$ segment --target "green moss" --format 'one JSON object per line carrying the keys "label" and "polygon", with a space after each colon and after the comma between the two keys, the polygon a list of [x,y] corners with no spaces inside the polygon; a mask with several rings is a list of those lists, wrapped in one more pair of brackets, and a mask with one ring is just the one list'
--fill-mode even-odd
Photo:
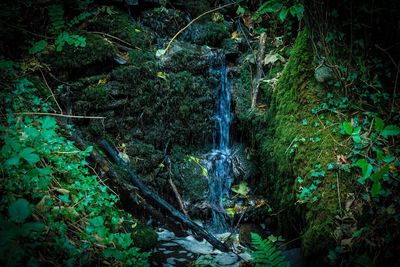
{"label": "green moss", "polygon": [[114,46],[104,38],[102,36],[95,34],[85,34],[87,46],[85,47],[76,47],[68,45],[64,45],[62,52],[50,51],[44,55],[44,61],[48,62],[52,67],[52,68],[64,70],[79,69],[92,64],[96,63],[100,64],[108,60],[112,60],[116,52]]}
{"label": "green moss", "polygon": [[135,230],[132,236],[133,241],[135,245],[145,251],[148,251],[156,246],[158,242],[158,236],[156,232],[151,228],[143,225],[138,225],[135,229]]}
{"label": "green moss", "polygon": [[109,99],[109,94],[106,86],[104,85],[94,84],[96,85],[91,85],[84,89],[83,94],[83,100],[88,101],[97,106],[101,106],[107,103]]}
{"label": "green moss", "polygon": [[[313,54],[309,44],[308,31],[304,30],[299,34],[292,50],[290,58],[278,82],[276,89],[273,93],[271,107],[265,115],[267,126],[258,136],[261,143],[260,152],[263,164],[262,169],[264,175],[268,177],[268,188],[269,196],[281,207],[286,207],[298,198],[299,187],[310,186],[316,178],[311,177],[311,173],[319,167],[326,172],[324,176],[319,178],[321,182],[312,194],[319,200],[305,204],[300,207],[285,214],[280,218],[280,225],[283,230],[290,232],[291,224],[297,223],[302,211],[305,221],[304,235],[302,241],[303,252],[308,259],[326,254],[329,246],[334,242],[332,235],[334,226],[332,222],[338,208],[337,193],[332,187],[336,182],[336,173],[325,170],[328,162],[336,162],[336,154],[341,152],[336,149],[336,139],[340,138],[331,133],[331,129],[323,124],[318,117],[312,114],[311,110],[319,104],[325,92],[314,79]],[[301,176],[303,180],[302,184],[296,183],[296,176]],[[307,121],[306,126],[301,122]],[[319,141],[314,141],[317,136]],[[295,141],[301,139],[304,141]]]}
{"label": "green moss", "polygon": [[201,24],[195,24],[191,30],[187,32],[186,38],[190,40],[191,42],[199,45],[218,46],[222,45],[224,39],[230,36],[227,25],[223,23],[217,23],[209,21]]}
{"label": "green moss", "polygon": [[89,27],[94,30],[104,32],[108,34],[112,35],[124,41],[129,43],[133,46],[139,48],[147,48],[151,42],[151,38],[152,34],[145,29],[136,22],[129,18],[128,14],[126,14],[116,10],[112,10],[115,12],[111,15],[107,14],[102,14],[101,16],[97,16],[90,21]]}

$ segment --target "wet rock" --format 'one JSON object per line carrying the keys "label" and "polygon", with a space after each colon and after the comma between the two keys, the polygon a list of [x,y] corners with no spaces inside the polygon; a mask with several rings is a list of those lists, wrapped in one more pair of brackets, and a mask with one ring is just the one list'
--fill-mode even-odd
{"label": "wet rock", "polygon": [[259,226],[252,224],[243,224],[242,226],[241,224],[240,230],[239,239],[241,243],[248,244],[248,245],[251,244],[251,233],[256,233],[260,235],[262,234],[262,230]]}
{"label": "wet rock", "polygon": [[238,179],[243,180],[241,179],[248,180],[255,172],[255,168],[254,164],[249,158],[248,151],[246,151],[246,149],[244,145],[240,144],[234,144],[232,148],[231,159],[232,157],[232,164],[233,174],[235,178],[236,182]]}
{"label": "wet rock", "polygon": [[192,24],[189,29],[185,32],[183,36],[182,35],[183,40],[199,45],[205,45],[213,47],[218,47],[222,46],[222,43],[224,39],[230,36],[229,31],[229,25],[224,23],[217,23],[211,21],[203,23]]}
{"label": "wet rock", "polygon": [[142,23],[157,33],[162,33],[163,35],[172,36],[187,24],[188,22],[185,17],[183,12],[175,9],[169,9],[162,7],[163,8],[158,8],[151,10],[143,12],[141,16]]}
{"label": "wet rock", "polygon": [[219,266],[229,266],[237,262],[238,261],[238,257],[235,254],[231,253],[220,253],[222,254],[218,254],[215,258],[216,264]]}

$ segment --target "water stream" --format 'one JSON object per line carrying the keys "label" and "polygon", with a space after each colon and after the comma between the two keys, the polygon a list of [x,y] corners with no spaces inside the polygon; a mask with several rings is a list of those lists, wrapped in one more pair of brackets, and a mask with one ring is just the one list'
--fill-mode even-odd
{"label": "water stream", "polygon": [[217,105],[216,113],[214,117],[216,125],[215,129],[214,146],[212,151],[207,156],[206,162],[205,162],[208,173],[209,192],[208,201],[211,208],[212,218],[210,228],[211,231],[215,233],[221,233],[229,231],[229,226],[227,223],[225,218],[224,199],[228,197],[230,188],[233,181],[232,176],[232,168],[230,144],[230,136],[231,112],[231,89],[228,77],[228,69],[226,65],[224,55],[219,52],[216,56],[220,63],[217,69],[219,73],[219,83]]}

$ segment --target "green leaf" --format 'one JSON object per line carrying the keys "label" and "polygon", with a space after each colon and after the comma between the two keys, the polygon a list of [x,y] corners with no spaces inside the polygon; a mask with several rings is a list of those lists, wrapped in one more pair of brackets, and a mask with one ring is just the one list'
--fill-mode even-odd
{"label": "green leaf", "polygon": [[231,188],[232,191],[243,196],[245,196],[249,193],[250,189],[248,186],[247,182],[242,182],[238,185],[236,185]]}
{"label": "green leaf", "polygon": [[67,204],[70,203],[69,194],[64,194],[66,195],[59,195],[59,199],[63,202]]}
{"label": "green leaf", "polygon": [[18,155],[16,155],[8,159],[5,163],[5,165],[14,166],[19,165],[20,161],[20,156]]}
{"label": "green leaf", "polygon": [[245,9],[241,6],[239,4],[238,10],[237,8],[236,14],[240,16],[245,14]]}
{"label": "green leaf", "polygon": [[28,147],[27,147],[23,149],[19,154],[20,157],[25,159],[28,163],[32,165],[38,162],[40,159],[39,155],[32,153],[36,150],[35,149]]}
{"label": "green leaf", "polygon": [[34,233],[32,232],[41,232],[45,230],[45,226],[43,223],[37,222],[30,222],[23,224],[21,228],[20,227],[20,232],[22,236],[30,236]]}
{"label": "green leaf", "polygon": [[49,129],[54,129],[56,125],[57,124],[55,119],[49,116],[47,116],[43,119],[42,124],[42,126],[43,128],[48,130]]}
{"label": "green leaf", "polygon": [[47,47],[48,43],[46,40],[42,40],[37,42],[36,42],[29,51],[30,54],[35,54],[41,52]]}
{"label": "green leaf", "polygon": [[360,167],[362,170],[362,175],[365,179],[366,178],[370,177],[371,174],[373,169],[373,166],[370,164],[364,159],[360,159],[356,162],[356,166]]}
{"label": "green leaf", "polygon": [[400,134],[400,128],[394,125],[389,125],[387,126],[383,129],[383,130],[381,134],[384,138],[386,138],[390,136],[396,136]]}
{"label": "green leaf", "polygon": [[344,130],[346,134],[351,135],[353,132],[353,127],[351,123],[346,121],[342,124]]}
{"label": "green leaf", "polygon": [[352,135],[352,138],[355,143],[361,143],[362,141],[361,136],[359,135]]}
{"label": "green leaf", "polygon": [[98,216],[90,220],[90,224],[94,227],[99,227],[103,225],[104,223],[104,218],[102,216]]}
{"label": "green leaf", "polygon": [[27,218],[31,215],[32,211],[30,204],[26,199],[22,198],[21,198],[12,203],[9,207],[8,210],[9,215],[12,221],[19,223],[22,223]]}
{"label": "green leaf", "polygon": [[375,181],[373,184],[373,185],[371,189],[371,193],[373,197],[377,196],[377,194],[378,196],[381,190],[381,183],[379,181]]}
{"label": "green leaf", "polygon": [[282,9],[279,14],[279,19],[283,22],[286,18],[288,14],[289,9],[283,8]]}
{"label": "green leaf", "polygon": [[381,118],[377,117],[376,116],[374,121],[375,129],[375,130],[379,132],[381,132],[384,128],[385,125],[383,120]]}

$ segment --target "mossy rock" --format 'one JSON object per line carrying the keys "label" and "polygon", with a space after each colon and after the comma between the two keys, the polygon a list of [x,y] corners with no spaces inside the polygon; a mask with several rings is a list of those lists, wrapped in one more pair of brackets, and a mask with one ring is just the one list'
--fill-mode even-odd
{"label": "mossy rock", "polygon": [[[128,43],[136,48],[147,48],[152,43],[153,37],[153,33],[141,25],[136,22],[132,19],[127,14],[113,8],[113,14],[105,14],[101,16],[96,16],[94,19],[90,20],[89,29],[106,33],[116,37]],[[113,41],[112,37],[110,40]]]}
{"label": "mossy rock", "polygon": [[[192,18],[194,18],[212,9],[213,9],[213,7],[210,2],[211,1],[203,0],[177,0],[179,1],[175,1],[177,5],[181,6],[190,14]],[[207,15],[206,18],[203,19],[208,19]]]}
{"label": "mossy rock", "polygon": [[[52,67],[52,69],[65,70],[70,71],[74,69],[82,69],[89,66],[93,66],[95,68],[94,64],[97,64],[96,67],[102,66],[106,62],[113,61],[114,56],[116,52],[115,48],[112,43],[111,43],[101,36],[96,34],[82,34],[86,39],[86,47],[76,47],[69,45],[65,45],[62,51],[56,52],[53,47],[49,46],[50,50],[46,52],[42,55],[42,59]],[[99,70],[101,71],[101,67]]]}
{"label": "mossy rock", "polygon": [[[321,259],[311,263],[315,266],[323,264],[323,257],[335,242],[332,236],[334,226],[332,222],[338,209],[337,192],[331,188],[336,182],[336,172],[325,169],[329,162],[336,162],[336,155],[345,151],[338,151],[336,143],[341,137],[331,131],[329,127],[319,127],[321,120],[310,111],[318,105],[326,93],[325,89],[318,84],[314,77],[313,53],[309,42],[307,30],[303,30],[298,36],[291,52],[291,56],[273,93],[270,107],[264,115],[265,128],[259,132],[258,139],[260,143],[260,155],[262,162],[262,170],[265,176],[269,176],[268,189],[270,199],[274,201],[278,207],[285,207],[293,203],[293,199],[307,202],[301,206],[281,214],[279,219],[280,229],[285,233],[290,235],[291,224],[298,224],[300,218],[304,216],[305,223],[302,241],[302,249],[307,259]],[[320,183],[311,196],[298,194],[299,189],[310,186],[316,178],[312,177],[310,173],[319,168],[324,171],[323,177],[319,177]],[[341,184],[341,192],[346,192],[348,184]],[[327,113],[326,117],[333,121],[335,116]],[[301,185],[296,179],[297,175],[303,178]]]}
{"label": "mossy rock", "polygon": [[163,8],[158,8],[151,10],[143,12],[141,16],[142,23],[149,28],[160,35],[172,37],[174,35],[182,28],[188,23],[185,18],[184,12],[174,9],[168,9],[161,7]]}
{"label": "mossy rock", "polygon": [[148,251],[157,246],[158,242],[158,236],[154,229],[151,228],[143,225],[139,224],[134,230],[132,237],[132,239],[135,245],[144,251]]}
{"label": "mossy rock", "polygon": [[222,47],[224,39],[228,38],[230,36],[229,31],[228,25],[225,23],[217,23],[210,21],[203,23],[194,23],[189,30],[184,33],[183,39],[198,45],[207,45],[213,47]]}

